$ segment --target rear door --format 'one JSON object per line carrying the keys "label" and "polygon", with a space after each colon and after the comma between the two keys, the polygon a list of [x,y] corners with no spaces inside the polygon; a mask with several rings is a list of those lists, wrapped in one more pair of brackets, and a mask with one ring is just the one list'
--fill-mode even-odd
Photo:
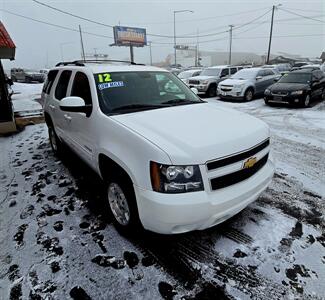
{"label": "rear door", "polygon": [[257,78],[259,79],[256,79],[255,88],[255,93],[259,94],[264,92],[266,88],[266,85],[265,70],[261,69],[263,70],[258,71],[256,78]]}
{"label": "rear door", "polygon": [[59,75],[53,94],[51,98],[52,100],[50,109],[52,109],[54,113],[55,118],[54,122],[56,133],[67,142],[67,132],[66,134],[67,126],[67,119],[65,113],[60,108],[60,101],[67,96],[67,94],[69,83],[71,78],[72,72],[71,70],[63,70]]}
{"label": "rear door", "polygon": [[311,85],[312,91],[312,95],[311,93],[312,98],[316,98],[321,96],[323,87],[324,82],[323,84],[322,79],[323,75],[322,71],[319,71],[317,70],[312,72],[312,87]]}

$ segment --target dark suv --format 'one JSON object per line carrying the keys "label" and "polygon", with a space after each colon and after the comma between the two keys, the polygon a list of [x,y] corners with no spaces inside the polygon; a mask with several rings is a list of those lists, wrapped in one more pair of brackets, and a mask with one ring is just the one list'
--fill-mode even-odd
{"label": "dark suv", "polygon": [[311,101],[318,98],[325,99],[325,76],[323,72],[318,69],[311,69],[302,69],[291,72],[283,75],[278,82],[272,85],[267,89],[265,91],[264,95],[265,95],[264,99],[266,104],[279,103],[286,103],[294,105],[298,105],[304,107],[308,107]]}

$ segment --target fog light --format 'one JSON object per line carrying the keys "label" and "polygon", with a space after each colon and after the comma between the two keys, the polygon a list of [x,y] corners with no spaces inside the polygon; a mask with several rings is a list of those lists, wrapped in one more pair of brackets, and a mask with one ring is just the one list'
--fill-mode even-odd
{"label": "fog light", "polygon": [[296,99],[294,100],[296,104],[297,103],[299,102],[299,99]]}

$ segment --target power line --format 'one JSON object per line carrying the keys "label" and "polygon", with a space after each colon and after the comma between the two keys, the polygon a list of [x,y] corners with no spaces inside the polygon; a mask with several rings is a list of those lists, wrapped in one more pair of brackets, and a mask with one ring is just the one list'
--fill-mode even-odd
{"label": "power line", "polygon": [[307,19],[315,21],[322,23],[325,23],[325,21],[317,19],[315,19],[311,17],[299,14],[286,9],[280,8],[279,9],[288,13],[294,15]]}
{"label": "power line", "polygon": [[[10,14],[19,17],[36,22],[54,27],[70,31],[77,32],[79,33],[79,30],[77,29],[72,28],[56,24],[44,21],[39,20],[29,17],[12,12],[4,9],[0,9],[0,11],[2,11],[8,14]],[[105,35],[97,34],[85,31],[81,31],[85,34],[94,36],[99,37],[113,39],[113,37]]]}
{"label": "power line", "polygon": [[[198,21],[203,21],[213,19],[226,17],[240,15],[258,11],[264,10],[269,7],[264,7],[262,8],[251,10],[235,13],[222,15],[216,16],[207,17],[203,18],[195,18],[188,20],[177,21],[179,22],[177,23],[182,23]],[[160,22],[142,23],[133,23],[131,24],[138,25],[145,25],[164,24],[171,24],[174,22],[172,21],[166,21],[164,22]],[[225,27],[224,25],[223,27]]]}
{"label": "power line", "polygon": [[[100,22],[74,14],[70,13],[47,4],[37,0],[31,0],[34,2],[38,4],[46,7],[64,14],[77,18],[81,19],[85,21],[100,25],[111,28],[115,27],[114,26]],[[147,36],[173,38],[173,36],[166,35],[156,34],[147,33]],[[220,32],[208,34],[198,36],[200,37],[206,37],[226,33],[228,32],[228,30]],[[269,12],[270,10],[267,11],[267,12],[260,16],[245,24],[241,25],[241,27],[245,26],[259,19]],[[185,38],[183,39],[190,38],[197,38],[197,35],[189,36],[184,35],[182,36],[177,36],[177,38]]]}

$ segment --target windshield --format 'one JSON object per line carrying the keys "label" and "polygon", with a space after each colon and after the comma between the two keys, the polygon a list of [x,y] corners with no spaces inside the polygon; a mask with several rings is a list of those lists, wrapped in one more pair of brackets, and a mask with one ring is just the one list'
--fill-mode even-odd
{"label": "windshield", "polygon": [[208,69],[204,69],[201,73],[200,76],[219,76],[219,75],[221,71],[221,69],[215,68],[206,68]]}
{"label": "windshield", "polygon": [[255,71],[253,71],[249,69],[244,69],[239,71],[230,77],[233,79],[251,79],[256,77],[257,72]]}
{"label": "windshield", "polygon": [[185,105],[204,102],[197,96],[179,79],[173,74],[166,72],[153,72],[141,71],[139,72],[123,72],[101,73],[94,75],[97,89],[100,107],[105,114],[118,113],[125,113],[149,109],[162,108],[177,105]]}
{"label": "windshield", "polygon": [[311,74],[309,73],[287,73],[289,74],[284,74],[278,82],[285,83],[305,83],[307,84],[311,79]]}

